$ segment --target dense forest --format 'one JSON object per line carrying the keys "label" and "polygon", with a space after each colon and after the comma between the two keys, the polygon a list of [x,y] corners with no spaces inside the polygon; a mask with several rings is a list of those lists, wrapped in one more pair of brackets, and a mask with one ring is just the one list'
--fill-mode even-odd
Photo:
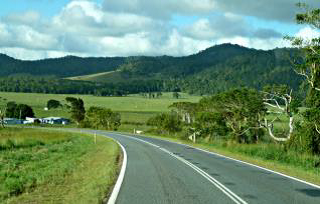
{"label": "dense forest", "polygon": [[56,77],[45,76],[19,75],[13,76],[0,78],[0,92],[13,92],[36,93],[41,93],[64,94],[88,94],[98,96],[124,96],[131,93],[155,92],[161,91],[162,85],[162,81],[151,80],[141,81],[123,82],[115,84],[111,83],[100,83],[92,82],[76,81],[54,78]]}
{"label": "dense forest", "polygon": [[[297,49],[289,49],[285,48],[266,51],[246,48],[238,45],[228,44],[223,44],[212,47],[193,55],[182,57],[172,57],[168,56],[150,57],[141,56],[122,58],[118,57],[112,58],[83,58],[70,56],[62,58],[33,61],[27,61],[17,60],[4,55],[0,55],[0,77],[1,91],[28,92],[55,93],[71,93],[105,95],[121,95],[132,93],[162,91],[180,91],[201,95],[217,93],[239,87],[247,87],[259,89],[268,84],[285,84],[297,91],[302,81],[302,77],[294,73],[290,59],[301,52]],[[87,81],[66,80],[65,77],[71,77],[105,72],[116,71],[118,72],[108,73],[98,78],[92,78]],[[117,80],[113,80],[116,73],[117,75]]]}
{"label": "dense forest", "polygon": [[0,76],[8,76],[13,74],[22,73],[36,75],[53,75],[61,78],[66,77],[80,75],[92,74],[93,73],[111,71],[115,69],[120,65],[124,63],[124,58],[119,57],[109,58],[92,58],[94,57],[84,58],[72,56],[67,56],[62,58],[48,59],[32,61],[27,61],[19,60],[15,59],[3,54],[0,54]]}

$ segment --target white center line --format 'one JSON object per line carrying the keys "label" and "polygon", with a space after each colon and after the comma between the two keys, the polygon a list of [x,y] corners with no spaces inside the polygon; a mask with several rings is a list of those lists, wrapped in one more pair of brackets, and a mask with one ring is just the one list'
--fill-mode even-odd
{"label": "white center line", "polygon": [[114,135],[120,135],[118,136],[124,137],[142,142],[152,146],[159,149],[164,152],[170,155],[175,158],[184,163],[190,167],[201,175],[220,190],[232,200],[237,204],[249,204],[241,198],[225,186],[207,173],[198,167],[184,159],[174,154],[166,149],[162,148],[159,146],[149,142],[145,141],[141,139],[135,138],[134,137],[117,134]]}

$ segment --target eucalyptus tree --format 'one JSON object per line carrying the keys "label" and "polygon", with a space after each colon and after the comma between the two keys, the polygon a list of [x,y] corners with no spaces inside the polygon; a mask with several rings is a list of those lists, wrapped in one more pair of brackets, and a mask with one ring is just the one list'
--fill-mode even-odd
{"label": "eucalyptus tree", "polygon": [[[285,37],[291,41],[292,45],[304,51],[304,56],[294,59],[295,72],[304,77],[309,89],[306,99],[308,109],[303,114],[303,119],[302,123],[298,125],[298,132],[290,142],[291,145],[303,151],[309,151],[316,154],[320,154],[320,37],[316,36],[311,38],[293,37]],[[307,25],[316,31],[320,30],[320,8],[312,8],[304,3],[299,3],[296,5],[302,9],[302,13],[296,14],[296,21],[298,24]]]}
{"label": "eucalyptus tree", "polygon": [[85,112],[86,112],[84,107],[84,103],[82,99],[81,98],[67,97],[66,100],[71,105],[70,108],[71,118],[76,121],[76,122],[78,125],[84,120],[85,116]]}
{"label": "eucalyptus tree", "polygon": [[241,89],[237,89],[226,92],[221,93],[204,99],[200,101],[200,105],[202,106],[204,111],[206,110],[220,114],[219,120],[223,119],[227,127],[227,128],[231,130],[231,138],[236,141],[240,143],[251,143],[256,142],[264,135],[263,128],[261,125],[261,121],[264,117],[267,111],[263,102],[261,94],[257,91],[252,89],[243,88]]}
{"label": "eucalyptus tree", "polygon": [[[291,137],[294,131],[294,114],[298,112],[298,105],[299,105],[298,101],[294,98],[292,89],[285,85],[273,85],[271,86],[269,85],[264,87],[263,92],[262,90],[264,104],[269,108],[267,112],[269,116],[274,116],[271,118],[266,116],[261,124],[265,128],[267,129],[268,133],[273,140],[280,142],[284,142],[288,141]],[[281,137],[275,135],[274,126],[275,128],[275,123],[279,123],[283,115],[285,116],[285,121],[288,120],[289,132],[285,133],[285,137],[281,136]]]}

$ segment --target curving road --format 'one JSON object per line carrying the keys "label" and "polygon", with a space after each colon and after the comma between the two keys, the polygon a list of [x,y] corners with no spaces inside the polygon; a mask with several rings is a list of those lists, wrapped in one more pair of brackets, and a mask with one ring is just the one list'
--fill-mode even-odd
{"label": "curving road", "polygon": [[183,145],[162,140],[144,137],[98,131],[98,133],[115,139],[121,143],[125,148],[128,155],[128,165],[122,186],[116,204],[199,204],[206,203],[210,204],[215,203],[221,204],[234,203],[241,204],[248,203],[271,204],[301,204],[320,204],[320,188],[316,186],[295,180],[295,179],[288,177],[238,161]]}

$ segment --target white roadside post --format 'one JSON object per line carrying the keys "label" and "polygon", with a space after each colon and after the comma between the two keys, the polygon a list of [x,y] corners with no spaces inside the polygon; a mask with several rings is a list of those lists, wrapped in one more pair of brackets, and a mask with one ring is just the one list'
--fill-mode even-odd
{"label": "white roadside post", "polygon": [[196,143],[196,133],[194,131],[193,138],[193,143]]}
{"label": "white roadside post", "polygon": [[193,143],[196,143],[196,135],[195,128],[191,128],[192,131],[194,131],[194,133],[188,137],[192,142],[193,140]]}
{"label": "white roadside post", "polygon": [[94,132],[94,143],[97,144],[97,134],[98,133]]}

